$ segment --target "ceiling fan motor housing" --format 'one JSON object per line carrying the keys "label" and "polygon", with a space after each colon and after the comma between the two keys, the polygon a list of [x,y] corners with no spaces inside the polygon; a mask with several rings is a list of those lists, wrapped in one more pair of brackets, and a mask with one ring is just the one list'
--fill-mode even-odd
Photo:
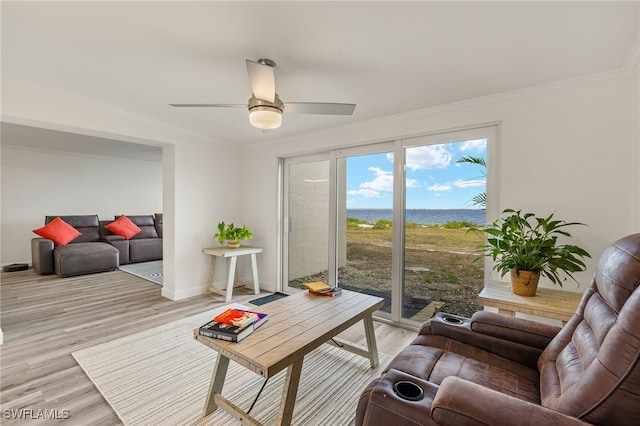
{"label": "ceiling fan motor housing", "polygon": [[254,96],[250,97],[248,106],[250,122],[252,126],[266,130],[278,128],[282,122],[282,114],[284,110],[284,106],[282,102],[276,94],[274,99],[274,103],[258,99]]}
{"label": "ceiling fan motor housing", "polygon": [[284,112],[284,104],[276,93],[274,103],[269,102],[264,100],[258,99],[254,96],[251,97],[248,102],[248,108],[250,112],[255,108],[259,108],[263,107],[268,108],[279,111],[280,113]]}

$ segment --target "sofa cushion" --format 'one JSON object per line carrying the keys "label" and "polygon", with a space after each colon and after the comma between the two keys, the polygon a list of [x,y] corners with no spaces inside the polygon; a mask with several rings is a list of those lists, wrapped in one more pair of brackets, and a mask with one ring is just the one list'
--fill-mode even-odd
{"label": "sofa cushion", "polygon": [[109,224],[105,225],[105,228],[117,235],[119,235],[127,239],[130,239],[137,235],[141,233],[141,229],[126,216],[122,215],[113,222]]}
{"label": "sofa cushion", "polygon": [[158,238],[149,238],[145,239],[131,239],[129,245],[129,263],[139,262],[162,259],[163,255],[163,240]]}
{"label": "sofa cushion", "polygon": [[[83,234],[70,243],[74,244],[82,242],[96,242],[100,241],[99,226],[99,220],[97,215],[60,215],[59,217],[77,230]],[[45,224],[47,224],[54,220],[57,216],[45,216]]]}
{"label": "sofa cushion", "polygon": [[141,232],[132,239],[135,239],[159,238],[155,225],[155,221],[153,215],[129,215],[128,218],[141,229]]}
{"label": "sofa cushion", "polygon": [[57,245],[66,245],[83,234],[67,223],[59,217],[56,217],[44,226],[40,228],[33,230],[33,232],[42,237],[53,241]]}
{"label": "sofa cushion", "polygon": [[64,246],[59,246],[54,249],[54,265],[55,273],[61,277],[66,277],[99,272],[115,270],[119,265],[118,250],[110,244],[101,242],[90,242],[86,243],[81,243],[71,244]]}

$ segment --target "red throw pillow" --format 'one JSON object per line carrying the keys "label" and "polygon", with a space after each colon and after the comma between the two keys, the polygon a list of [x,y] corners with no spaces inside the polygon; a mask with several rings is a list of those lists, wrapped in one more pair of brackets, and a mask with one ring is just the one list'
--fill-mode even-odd
{"label": "red throw pillow", "polygon": [[67,245],[73,240],[82,235],[83,234],[67,223],[63,221],[60,217],[56,217],[46,225],[43,227],[33,230],[33,232],[42,237],[53,241],[57,245]]}
{"label": "red throw pillow", "polygon": [[130,239],[136,235],[141,232],[141,229],[136,225],[128,218],[124,215],[121,215],[117,220],[109,224],[105,225],[105,228],[115,234],[122,236],[126,239]]}

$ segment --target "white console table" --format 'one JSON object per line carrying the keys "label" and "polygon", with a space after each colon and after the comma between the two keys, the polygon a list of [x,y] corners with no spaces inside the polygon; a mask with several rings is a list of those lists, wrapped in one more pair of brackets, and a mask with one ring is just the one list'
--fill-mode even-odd
{"label": "white console table", "polygon": [[[208,279],[206,285],[206,294],[211,292],[226,296],[226,303],[231,301],[234,286],[243,286],[246,284],[236,282],[235,277],[236,273],[237,257],[250,254],[253,277],[253,286],[255,294],[260,294],[256,255],[263,252],[262,248],[247,246],[241,246],[238,248],[232,249],[225,246],[216,247],[204,248],[203,253],[209,255]],[[230,260],[228,267],[228,277],[226,291],[214,287],[213,284],[214,277],[216,256],[224,259],[229,258]]]}

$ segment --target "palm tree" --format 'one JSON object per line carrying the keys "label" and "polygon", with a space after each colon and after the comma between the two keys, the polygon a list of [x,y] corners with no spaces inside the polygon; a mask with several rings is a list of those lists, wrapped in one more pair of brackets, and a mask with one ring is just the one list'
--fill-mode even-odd
{"label": "palm tree", "polygon": [[[463,156],[455,162],[458,163],[465,163],[474,164],[478,165],[482,167],[482,173],[483,177],[486,177],[486,160],[482,157],[467,156]],[[474,205],[478,205],[486,207],[486,191],[482,193],[475,196],[471,199]]]}

